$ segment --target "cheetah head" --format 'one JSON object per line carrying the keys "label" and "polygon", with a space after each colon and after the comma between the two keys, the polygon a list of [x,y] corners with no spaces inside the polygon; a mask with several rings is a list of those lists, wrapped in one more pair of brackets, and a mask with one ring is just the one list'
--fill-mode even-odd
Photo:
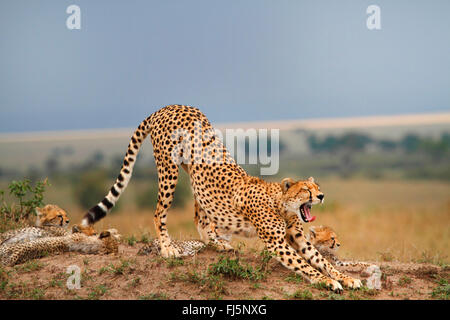
{"label": "cheetah head", "polygon": [[38,227],[45,226],[50,226],[67,227],[69,223],[69,219],[67,213],[57,205],[49,204],[42,208],[37,207],[36,210],[37,216],[35,225]]}
{"label": "cheetah head", "polygon": [[316,248],[320,248],[336,250],[339,248],[340,244],[336,234],[330,227],[326,226],[313,226],[309,228],[310,234],[310,241]]}
{"label": "cheetah head", "polygon": [[99,239],[102,239],[110,237],[111,238],[117,241],[120,241],[121,237],[122,236],[118,233],[117,229],[109,229],[105,231],[100,232]]}
{"label": "cheetah head", "polygon": [[72,228],[72,233],[82,233],[88,236],[90,236],[97,235],[97,231],[91,226],[75,225],[73,225]]}
{"label": "cheetah head", "polygon": [[296,181],[290,178],[283,179],[281,183],[282,193],[282,205],[287,212],[295,212],[305,223],[314,221],[316,217],[311,215],[311,208],[313,204],[323,203],[324,195],[320,190],[319,185],[315,183],[314,178],[311,177],[306,180],[302,180]]}

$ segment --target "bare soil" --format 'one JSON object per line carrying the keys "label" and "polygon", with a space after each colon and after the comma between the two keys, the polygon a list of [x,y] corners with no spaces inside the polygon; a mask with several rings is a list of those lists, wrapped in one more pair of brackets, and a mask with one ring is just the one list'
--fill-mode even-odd
{"label": "bare soil", "polygon": [[[273,258],[266,264],[260,251],[252,250],[222,254],[208,248],[194,256],[181,259],[164,259],[155,254],[144,256],[136,255],[143,243],[137,243],[132,246],[121,243],[118,255],[86,255],[75,253],[67,253],[56,256],[49,256],[17,266],[0,269],[0,299],[189,299],[385,299],[389,300],[394,299],[448,299],[448,281],[450,277],[450,268],[423,263],[375,262],[382,270],[382,290],[377,290],[365,288],[358,290],[345,289],[342,294],[336,294],[318,286],[311,285],[285,268]],[[216,265],[222,259],[238,259],[241,266],[251,266],[247,277],[231,276],[225,272],[213,274],[210,270],[212,265]],[[66,283],[69,276],[66,272],[69,266],[78,266],[81,273],[81,289],[68,289]],[[368,277],[360,268],[341,269],[346,273],[363,280]]]}

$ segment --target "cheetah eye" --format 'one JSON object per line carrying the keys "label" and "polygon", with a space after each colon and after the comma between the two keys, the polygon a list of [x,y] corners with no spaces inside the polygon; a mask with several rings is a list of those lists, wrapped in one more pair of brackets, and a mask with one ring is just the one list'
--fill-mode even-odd
{"label": "cheetah eye", "polygon": [[335,238],[333,237],[331,237],[331,240],[335,240]]}

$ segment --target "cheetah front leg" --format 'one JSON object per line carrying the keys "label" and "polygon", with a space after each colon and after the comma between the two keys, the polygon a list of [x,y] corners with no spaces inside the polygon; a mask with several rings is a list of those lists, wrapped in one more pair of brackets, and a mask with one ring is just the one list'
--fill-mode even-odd
{"label": "cheetah front leg", "polygon": [[259,238],[265,242],[266,247],[269,252],[274,254],[277,260],[287,268],[299,274],[310,282],[316,284],[323,284],[328,288],[338,293],[343,291],[341,284],[337,281],[323,274],[307,263],[303,257],[298,254],[294,248],[290,246],[286,239],[286,224],[284,220],[276,214],[271,212],[271,213],[261,214],[249,217],[253,224],[256,228]]}
{"label": "cheetah front leg", "polygon": [[362,285],[361,281],[346,275],[340,272],[320,254],[320,252],[304,237],[302,224],[297,216],[295,215],[288,220],[286,232],[288,241],[305,260],[311,265],[322,272],[323,274],[328,275],[332,278],[339,281],[345,286],[351,288],[360,288]]}

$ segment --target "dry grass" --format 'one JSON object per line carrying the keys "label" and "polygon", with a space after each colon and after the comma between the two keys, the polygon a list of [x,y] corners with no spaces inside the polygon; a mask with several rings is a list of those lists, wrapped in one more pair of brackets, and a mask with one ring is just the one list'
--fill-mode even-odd
{"label": "dry grass", "polygon": [[[320,181],[321,188],[326,196],[324,205],[313,207],[313,213],[318,218],[312,225],[329,225],[337,232],[342,244],[340,255],[344,258],[351,259],[378,261],[427,262],[438,264],[448,264],[450,242],[450,184],[441,182],[425,181],[347,180],[330,179]],[[123,235],[134,235],[138,239],[144,234],[150,234],[154,237],[153,210],[139,211],[126,201],[119,212],[112,214],[97,224],[98,229],[113,227],[118,229]],[[199,238],[193,223],[193,204],[191,203],[183,210],[171,210],[168,220],[169,231],[174,239]],[[263,245],[258,239],[237,238],[233,240],[236,247],[241,242],[248,248],[262,249]],[[79,222],[84,211],[67,203],[73,222]],[[64,190],[58,190],[58,196],[49,194],[48,201],[58,203],[57,199],[64,198]],[[124,195],[129,197],[133,190],[128,190]]]}

